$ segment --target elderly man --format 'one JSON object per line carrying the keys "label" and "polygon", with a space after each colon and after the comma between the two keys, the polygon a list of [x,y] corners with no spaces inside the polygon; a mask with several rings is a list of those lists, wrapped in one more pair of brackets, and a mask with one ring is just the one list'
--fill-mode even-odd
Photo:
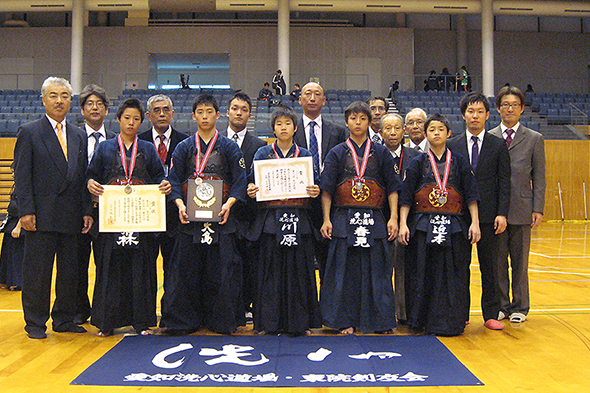
{"label": "elderly man", "polygon": [[411,140],[404,145],[408,147],[414,148],[421,152],[428,152],[429,147],[424,128],[427,117],[426,112],[420,108],[414,108],[408,112],[405,117],[405,130]]}
{"label": "elderly man", "polygon": [[[108,109],[109,101],[105,90],[101,87],[95,84],[90,84],[85,86],[79,96],[81,112],[85,119],[84,130],[87,137],[88,163],[90,163],[99,143],[107,139],[114,138],[116,134],[105,129],[104,122],[105,118],[108,113]],[[85,323],[90,316],[91,311],[88,295],[88,271],[91,249],[92,236],[96,236],[98,226],[94,225],[89,234],[82,234],[80,238],[79,259],[79,279],[78,283],[76,315],[73,321],[79,325]],[[97,206],[93,204],[92,216],[96,220],[98,216],[98,211]]]}
{"label": "elderly man", "polygon": [[[180,142],[189,136],[176,130],[171,127],[171,123],[174,117],[173,101],[166,95],[159,94],[153,96],[148,99],[146,117],[152,122],[152,129],[138,134],[138,138],[153,143],[164,167],[166,177],[170,168],[173,151]],[[164,291],[168,290],[169,282],[169,272],[170,260],[173,250],[178,223],[178,211],[176,207],[173,203],[167,203],[167,228],[166,232],[158,234],[156,238],[160,248],[163,260],[164,280]]]}
{"label": "elderly man", "polygon": [[[348,137],[348,132],[341,126],[333,124],[322,118],[321,112],[326,100],[323,88],[317,83],[313,82],[309,82],[302,87],[299,102],[303,109],[303,115],[299,123],[294,137],[294,141],[297,145],[308,149],[312,154],[314,164],[322,171],[323,166],[323,160],[331,149],[340,143],[345,142]],[[323,271],[327,257],[328,247],[328,242],[323,239],[315,241],[315,257],[320,269],[320,277],[323,277]],[[319,231],[323,222],[321,203],[320,198],[315,198],[312,202],[310,214],[313,225]]]}
{"label": "elderly man", "polygon": [[369,130],[369,137],[374,143],[378,143],[383,144],[383,139],[381,133],[381,121],[382,117],[388,113],[389,109],[389,105],[385,98],[381,97],[374,97],[366,101],[367,105],[368,104],[372,114],[372,119],[371,124]]}
{"label": "elderly man", "polygon": [[90,198],[85,186],[85,172],[87,165],[87,138],[84,132],[64,119],[70,108],[72,89],[68,81],[62,78],[48,77],[41,87],[42,99],[46,114],[39,119],[20,126],[15,149],[15,186],[22,228],[26,230],[23,266],[23,286],[22,301],[27,334],[33,339],[46,339],[46,324],[50,315],[50,302],[53,262],[57,256],[56,296],[51,313],[54,332],[83,333],[87,331],[73,322],[76,312],[76,296],[78,277],[78,250],[80,233],[87,233],[92,225]]}
{"label": "elderly man", "polygon": [[[401,145],[404,134],[403,120],[401,116],[397,114],[387,114],[382,117],[380,126],[384,144],[388,148],[394,159],[394,171],[400,178],[400,183],[403,179],[403,175],[410,161],[416,156],[421,154],[415,149]],[[391,243],[392,249],[392,256],[394,271],[396,315],[399,324],[407,324],[407,319],[405,301],[405,279],[404,258],[405,246],[397,240]]]}

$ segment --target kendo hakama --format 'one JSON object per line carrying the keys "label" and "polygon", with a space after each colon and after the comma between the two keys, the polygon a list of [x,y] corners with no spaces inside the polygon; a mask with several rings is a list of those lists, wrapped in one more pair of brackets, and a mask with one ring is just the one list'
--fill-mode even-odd
{"label": "kendo hakama", "polygon": [[[311,223],[308,211],[311,198],[295,198],[286,200],[262,202],[258,203],[257,215],[248,236],[249,240],[256,242],[259,248],[258,256],[257,285],[253,313],[255,330],[261,332],[300,335],[312,328],[321,328],[321,316],[318,299],[314,260],[314,237],[318,236]],[[254,156],[254,160],[276,159],[276,157],[271,145],[260,148]],[[274,149],[281,159],[296,157],[295,151],[299,150],[299,157],[312,157],[308,150],[293,146],[285,158],[279,148]],[[319,183],[316,167],[314,170],[315,184]],[[251,173],[250,182],[254,180]]]}
{"label": "kendo hakama", "polygon": [[[364,185],[370,188],[370,194],[365,200],[362,195],[352,196],[356,175],[352,154],[346,143],[341,143],[333,148],[326,157],[324,169],[321,176],[321,189],[332,195],[331,219],[333,227],[325,272],[320,292],[320,305],[324,325],[338,329],[353,327],[364,332],[384,332],[396,327],[394,294],[392,280],[392,270],[387,229],[387,220],[383,214],[383,207],[387,200],[387,196],[399,190],[399,180],[394,171],[393,158],[387,148],[378,144],[372,144],[364,177],[365,181]],[[352,141],[358,157],[362,159],[367,140],[360,148]]]}
{"label": "kendo hakama", "polygon": [[[203,326],[212,331],[227,334],[236,331],[237,327],[245,324],[244,310],[241,298],[242,288],[242,262],[236,247],[237,222],[234,211],[235,203],[224,226],[214,222],[192,222],[180,225],[171,260],[170,273],[170,285],[162,297],[162,316],[159,327],[165,328],[170,332],[193,332]],[[202,173],[205,179],[221,179],[224,183],[223,204],[230,196],[237,199],[237,203],[245,203],[247,179],[242,153],[236,143],[222,135],[206,144],[196,133],[194,137],[190,137],[179,143],[173,153],[173,164],[168,178],[173,188],[168,201],[173,201],[180,198],[186,202],[183,186],[189,181],[194,181],[196,164],[197,148],[195,142],[196,137],[201,145],[201,161],[210,144],[214,143],[209,157]]]}
{"label": "kendo hakama", "polygon": [[[468,232],[470,222],[467,207],[470,202],[479,200],[471,168],[465,159],[460,155],[452,155],[447,189],[449,193],[446,203],[442,206],[429,198],[433,189],[438,187],[427,153],[413,159],[406,171],[406,175],[400,195],[400,205],[406,205],[411,207],[408,223],[410,237],[405,256],[406,302],[408,325],[412,330],[444,336],[452,336],[462,334],[465,327],[465,314],[470,306],[465,301],[468,292],[469,278],[465,276],[471,260],[471,247]],[[439,159],[433,154],[440,176],[444,174],[446,160],[449,150]]]}
{"label": "kendo hakama", "polygon": [[[91,324],[107,334],[116,328],[132,325],[137,333],[157,325],[156,308],[157,281],[156,274],[156,264],[158,249],[154,233],[143,232],[141,233],[99,233],[94,242],[96,269],[96,280],[93,297]],[[100,143],[87,171],[87,179],[93,179],[102,184],[125,184],[126,175],[122,165],[118,138],[113,138]],[[153,144],[138,139],[136,164],[131,177],[131,184],[159,184],[164,178],[164,170]],[[133,146],[129,149],[125,149],[127,167],[130,167]]]}

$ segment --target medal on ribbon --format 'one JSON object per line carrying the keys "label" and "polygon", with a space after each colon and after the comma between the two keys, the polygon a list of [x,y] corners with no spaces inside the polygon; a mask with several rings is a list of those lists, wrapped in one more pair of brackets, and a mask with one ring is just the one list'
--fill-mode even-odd
{"label": "medal on ribbon", "polygon": [[194,181],[196,185],[196,194],[193,199],[196,205],[201,208],[207,208],[212,206],[216,202],[216,198],[214,195],[214,189],[212,185],[203,181],[203,173],[219,134],[217,129],[212,139],[210,140],[209,145],[201,162],[201,148],[198,133],[195,133],[195,144],[197,149],[195,170],[194,177],[195,175]]}
{"label": "medal on ribbon", "polygon": [[130,184],[131,179],[136,163],[138,144],[138,138],[136,134],[133,143],[132,151],[130,160],[129,169],[127,166],[127,162],[124,143],[123,142],[120,133],[117,138],[120,150],[121,161],[122,165],[125,175],[126,180],[125,183],[126,185],[124,189],[125,193],[130,194],[133,190]]}
{"label": "medal on ribbon", "polygon": [[351,181],[353,182],[353,186],[351,190],[351,194],[354,200],[358,202],[362,202],[368,199],[370,195],[370,189],[365,183],[364,175],[367,167],[371,145],[371,141],[368,137],[365,148],[361,165],[359,167],[358,156],[350,139],[347,139],[346,143],[352,154],[356,175]]}
{"label": "medal on ribbon", "polygon": [[431,168],[434,174],[435,179],[437,183],[437,188],[433,188],[433,189],[429,195],[429,201],[433,207],[441,207],[445,205],[447,201],[448,192],[446,188],[448,181],[450,169],[451,159],[451,152],[448,148],[446,151],[447,157],[446,155],[445,172],[442,181],[435,160],[434,155],[429,149],[427,153],[430,161]]}

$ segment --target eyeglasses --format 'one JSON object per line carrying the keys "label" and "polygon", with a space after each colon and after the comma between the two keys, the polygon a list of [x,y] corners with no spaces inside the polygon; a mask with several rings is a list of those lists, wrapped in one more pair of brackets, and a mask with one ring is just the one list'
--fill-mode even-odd
{"label": "eyeglasses", "polygon": [[95,106],[100,109],[105,107],[104,103],[101,101],[85,101],[87,102],[83,105],[86,106],[84,107],[91,108]]}
{"label": "eyeglasses", "polygon": [[516,109],[520,108],[521,104],[519,103],[505,103],[501,104],[501,106],[502,109],[507,109],[511,108]]}

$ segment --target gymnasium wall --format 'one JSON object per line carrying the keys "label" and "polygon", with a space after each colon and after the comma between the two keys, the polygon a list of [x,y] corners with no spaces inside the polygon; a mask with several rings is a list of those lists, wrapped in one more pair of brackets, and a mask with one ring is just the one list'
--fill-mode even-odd
{"label": "gymnasium wall", "polygon": [[[244,89],[248,94],[256,96],[264,81],[270,81],[277,68],[277,35],[275,27],[94,27],[85,29],[84,48],[84,83],[95,82],[105,87],[110,96],[117,96],[124,87],[126,81],[138,83],[138,89],[147,87],[148,53],[228,53],[230,57],[230,85],[236,89]],[[413,29],[291,27],[291,75],[295,76],[291,82],[305,83],[310,77],[319,76],[322,84],[328,89],[348,88],[344,84],[359,84],[356,80],[346,80],[345,75],[362,73],[369,76],[368,84],[374,86],[373,90],[386,92],[391,81],[386,77],[393,69],[410,76],[413,72]],[[39,88],[44,77],[50,74],[68,76],[70,68],[70,29],[58,28],[0,28],[0,34],[3,44],[0,48],[0,74],[19,73],[38,75],[20,78],[29,85],[18,88]],[[7,82],[0,79],[0,88],[8,89]]]}

